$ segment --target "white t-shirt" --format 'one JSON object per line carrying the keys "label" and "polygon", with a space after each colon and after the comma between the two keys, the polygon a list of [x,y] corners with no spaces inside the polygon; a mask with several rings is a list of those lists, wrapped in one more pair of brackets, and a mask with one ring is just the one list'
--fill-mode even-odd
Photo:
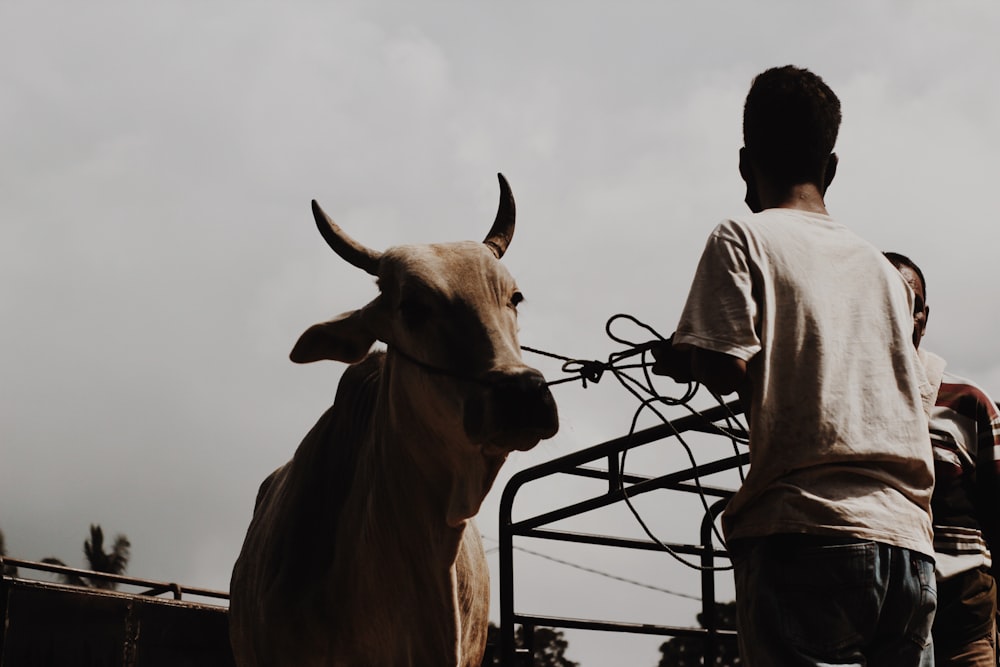
{"label": "white t-shirt", "polygon": [[930,505],[933,483],[933,462],[927,427],[927,411],[934,398],[912,344],[912,291],[880,251],[828,216],[781,208],[721,223],[708,239],[674,338],[675,344],[721,352],[747,361],[753,392],[749,425],[751,465],[744,483],[725,510],[723,525],[729,540],[783,533],[831,534],[870,539],[933,555]]}

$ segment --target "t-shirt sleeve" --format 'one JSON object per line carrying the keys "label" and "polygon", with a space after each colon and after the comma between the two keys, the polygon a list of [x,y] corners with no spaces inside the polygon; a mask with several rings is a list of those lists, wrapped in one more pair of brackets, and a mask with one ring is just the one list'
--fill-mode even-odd
{"label": "t-shirt sleeve", "polygon": [[717,227],[709,237],[697,268],[687,300],[673,338],[674,343],[680,347],[689,346],[727,354],[748,362],[762,348],[756,325],[758,310],[754,295],[753,282],[745,239],[725,222]]}

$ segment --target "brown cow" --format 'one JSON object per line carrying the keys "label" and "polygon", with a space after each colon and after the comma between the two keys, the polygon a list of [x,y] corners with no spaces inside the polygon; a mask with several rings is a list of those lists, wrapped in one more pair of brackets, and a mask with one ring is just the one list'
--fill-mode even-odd
{"label": "brown cow", "polygon": [[[352,363],[340,381],[333,405],[306,436],[291,460],[264,480],[231,584],[230,633],[236,662],[242,667],[313,666],[418,667],[479,666],[483,655],[488,621],[489,583],[484,551],[473,519],[510,450],[526,450],[556,433],[559,424],[554,401],[541,374],[522,363],[517,335],[516,306],[523,296],[500,261],[514,230],[514,201],[505,179],[500,174],[501,198],[496,220],[485,241],[399,246],[378,254],[346,236],[313,201],[314,216],[325,240],[343,259],[377,277],[380,295],[365,307],[308,329],[293,348],[291,360],[302,363],[328,359]],[[367,354],[377,339],[386,343],[386,352]]]}

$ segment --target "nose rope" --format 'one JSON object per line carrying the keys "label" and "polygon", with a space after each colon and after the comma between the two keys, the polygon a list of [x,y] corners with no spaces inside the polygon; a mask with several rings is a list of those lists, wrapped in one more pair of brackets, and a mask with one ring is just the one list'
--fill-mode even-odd
{"label": "nose rope", "polygon": [[[546,383],[552,385],[579,380],[585,389],[588,382],[597,383],[605,372],[610,372],[628,392],[640,402],[633,415],[628,436],[635,434],[639,418],[644,411],[652,411],[663,424],[671,425],[671,421],[660,411],[659,406],[681,406],[693,414],[702,414],[689,404],[700,387],[696,382],[687,383],[685,390],[679,398],[662,395],[655,386],[650,369],[654,363],[646,357],[654,347],[667,339],[650,326],[627,314],[616,314],[607,320],[605,328],[607,334],[614,342],[624,345],[626,349],[610,354],[606,362],[573,358],[521,345],[522,350],[563,361],[562,371],[573,376]],[[704,566],[687,560],[655,535],[634,506],[627,492],[628,486],[624,481],[627,449],[621,453],[617,470],[611,471],[618,476],[624,500],[637,522],[649,538],[676,560],[689,568],[702,571],[731,570],[731,566],[726,567]],[[723,427],[706,420],[706,429],[725,437],[732,442],[735,453],[739,453],[738,444],[748,444],[747,429],[731,411]],[[626,321],[650,334],[653,339],[635,343],[613,332],[615,323]],[[693,469],[698,467],[693,451],[678,430],[674,429],[672,434],[685,451]],[[699,477],[695,475],[694,481],[706,513],[711,511]],[[711,529],[721,544],[726,544],[714,522]],[[638,355],[641,360],[631,363],[620,362]],[[711,394],[719,404],[726,406],[720,395]],[[634,377],[629,371],[641,370],[642,378]],[[744,478],[743,468],[739,465],[740,480]]]}
{"label": "nose rope", "polygon": [[407,353],[397,346],[390,346],[388,349],[413,364],[421,368],[430,374],[439,375],[481,385],[487,385],[488,383],[485,379],[438,367],[425,362]]}
{"label": "nose rope", "polygon": [[521,350],[560,360],[564,362],[561,368],[563,372],[574,374],[579,377],[569,377],[545,382],[549,386],[580,380],[585,389],[588,381],[595,383],[599,382],[608,365],[599,361],[575,359],[561,355],[522,345]]}
{"label": "nose rope", "polygon": [[[621,371],[643,368],[646,377],[645,388],[650,388],[652,382],[647,370],[652,364],[647,361],[645,355],[657,342],[665,340],[654,328],[631,315],[617,314],[609,318],[605,327],[606,335],[615,342],[627,346],[627,349],[611,354],[606,362],[569,357],[522,345],[521,350],[564,361],[561,370],[565,373],[569,373],[574,376],[546,382],[550,386],[580,380],[583,388],[587,388],[587,382],[598,383],[606,371],[611,371],[621,378]],[[614,332],[613,328],[616,323],[623,320],[629,322],[652,335],[653,341],[634,342]],[[643,355],[642,361],[637,364],[621,365],[620,361],[636,355]],[[632,378],[626,377],[630,381],[635,382]]]}

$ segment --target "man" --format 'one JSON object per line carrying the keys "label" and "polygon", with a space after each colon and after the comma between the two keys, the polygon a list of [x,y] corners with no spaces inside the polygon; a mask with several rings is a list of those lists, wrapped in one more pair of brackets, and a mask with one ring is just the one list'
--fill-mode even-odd
{"label": "man", "polygon": [[655,371],[685,382],[691,376],[719,395],[738,391],[749,412],[751,466],[744,482],[728,506],[722,520],[735,570],[738,626],[743,662],[751,667],[834,664],[902,667],[932,663],[930,632],[935,604],[930,509],[933,467],[927,430],[930,390],[910,341],[912,327],[911,292],[878,250],[829,216],[823,199],[838,167],[834,147],[841,117],[839,99],[813,72],[789,66],[767,70],[754,79],[744,107],[744,141],[739,165],[752,215],[723,221],[709,237],[672,343],[654,349]]}
{"label": "man", "polygon": [[1000,532],[1000,476],[997,471],[1000,454],[1000,415],[994,402],[975,383],[944,371],[946,361],[920,347],[929,315],[924,274],[912,260],[898,253],[886,252],[886,256],[911,287],[915,295],[913,315],[913,340],[937,397],[930,419],[930,432],[935,464],[935,485],[932,502],[938,605],[933,628],[936,667],[996,667],[995,647],[996,585],[993,577],[990,544],[995,544]]}

